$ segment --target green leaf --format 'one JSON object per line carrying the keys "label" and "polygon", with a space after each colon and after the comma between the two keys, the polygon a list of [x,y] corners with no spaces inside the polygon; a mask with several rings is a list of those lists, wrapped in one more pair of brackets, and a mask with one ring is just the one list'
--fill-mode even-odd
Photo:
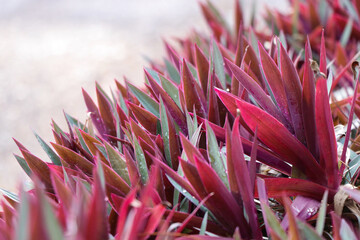
{"label": "green leaf", "polygon": [[55,216],[55,215],[51,206],[47,200],[42,192],[41,191],[40,198],[44,220],[46,227],[46,229],[48,233],[49,239],[54,240],[60,240],[64,239],[64,236],[62,232],[62,229],[58,220]]}
{"label": "green leaf", "polygon": [[[174,64],[170,63],[167,59],[164,59],[164,60],[166,67],[167,71],[169,74],[172,80],[178,84],[180,84],[180,75],[178,71],[173,65]],[[161,76],[160,74],[160,78],[161,80]]]}
{"label": "green leaf", "polygon": [[212,62],[214,65],[215,70],[216,74],[222,85],[223,89],[227,88],[226,87],[226,81],[224,68],[224,64],[223,57],[215,41],[213,41],[212,52]]}
{"label": "green leaf", "polygon": [[141,179],[144,184],[148,181],[149,177],[147,165],[145,157],[142,149],[138,142],[137,138],[134,135],[133,138],[133,144],[135,152],[135,156],[137,161],[138,167],[141,177]]}
{"label": "green leaf", "polygon": [[178,190],[175,188],[174,187],[173,202],[173,206],[176,206],[178,203],[180,194]]}
{"label": "green leaf", "polygon": [[360,167],[360,155],[359,155],[353,159],[349,162],[349,169],[347,171],[345,176],[348,182],[351,182],[352,177],[353,178]]}
{"label": "green leaf", "polygon": [[194,117],[193,119],[185,108],[185,110],[186,120],[188,129],[188,133],[190,140],[196,131],[198,127],[196,113],[196,111],[194,111]]}
{"label": "green leaf", "polygon": [[66,138],[64,139],[68,139],[68,138],[64,132],[63,130],[62,132],[62,130],[57,124],[55,121],[52,121],[53,127],[56,133],[62,135],[64,137]]}
{"label": "green leaf", "polygon": [[327,205],[328,191],[325,191],[324,195],[322,199],[321,204],[318,215],[316,225],[316,230],[319,235],[322,235],[323,233],[324,228],[325,224],[326,211]]}
{"label": "green leaf", "polygon": [[105,183],[106,185],[105,177],[102,165],[103,164],[99,159],[98,162],[97,167],[97,171],[99,178],[101,187],[104,192],[105,190],[105,185],[106,187]]}
{"label": "green leaf", "polygon": [[327,81],[327,90],[328,94],[330,94],[331,88],[334,78],[333,72],[330,67],[328,76]]}
{"label": "green leaf", "polygon": [[118,91],[118,96],[120,104],[121,109],[123,110],[126,115],[128,115],[128,109],[123,96],[121,92],[122,91]]}
{"label": "green leaf", "polygon": [[199,235],[205,235],[207,225],[208,217],[208,213],[210,212],[206,211],[203,218],[203,221],[202,221],[200,230]]}
{"label": "green leaf", "polygon": [[62,165],[61,162],[60,158],[58,156],[50,147],[38,134],[34,132],[34,134],[40,144],[42,148],[46,153],[52,162],[56,165],[60,166]]}
{"label": "green leaf", "polygon": [[[279,33],[279,38],[282,45],[283,45],[284,49],[287,49],[287,44],[286,37],[283,31],[281,29],[280,35]],[[280,48],[279,49],[280,51]]]}
{"label": "green leaf", "polygon": [[159,110],[159,106],[157,102],[150,97],[145,93],[133,85],[129,83],[128,82],[128,86],[131,91],[144,107],[146,109],[152,113],[157,117],[159,118],[160,117]]}
{"label": "green leaf", "polygon": [[62,166],[63,173],[64,177],[64,183],[68,184],[70,182],[69,177],[64,166]]}
{"label": "green leaf", "polygon": [[191,144],[195,145],[193,146],[198,146],[199,144],[200,139],[201,135],[202,128],[202,124],[200,124],[198,128],[197,128],[192,136],[191,136],[190,140]]}
{"label": "green leaf", "polygon": [[75,118],[71,116],[65,112],[64,113],[64,114],[67,120],[70,124],[71,126],[79,128],[85,130],[83,131],[87,131],[87,129],[84,124],[79,121]]}
{"label": "green leaf", "polygon": [[329,17],[329,10],[331,9],[328,4],[327,1],[328,0],[320,0],[318,4],[317,10],[318,8],[319,12],[319,16],[320,20],[322,26],[326,26],[328,15]]}
{"label": "green leaf", "polygon": [[213,168],[227,188],[229,189],[229,184],[227,176],[223,162],[221,158],[218,144],[214,132],[207,122],[206,123],[206,127],[207,145],[208,153],[211,167]]}
{"label": "green leaf", "polygon": [[281,226],[280,223],[275,215],[270,208],[270,207],[265,204],[262,204],[262,206],[265,211],[265,216],[269,225],[269,226],[280,238],[281,239],[285,240],[287,239],[287,235],[284,230]]}
{"label": "green leaf", "polygon": [[130,185],[130,179],[128,171],[126,162],[120,155],[109,143],[105,142],[105,145],[107,153],[111,166],[116,173],[123,179],[127,182],[126,183]]}
{"label": "green leaf", "polygon": [[32,172],[25,159],[17,155],[14,155],[17,161],[28,176],[31,177],[32,173]]}
{"label": "green leaf", "polygon": [[169,128],[167,114],[166,109],[163,102],[161,98],[160,99],[160,117],[161,125],[162,137],[164,144],[165,157],[168,165],[169,166],[172,168],[172,163],[171,158],[170,147],[169,132]]}
{"label": "green leaf", "polygon": [[[191,202],[196,206],[200,205],[199,204],[199,201],[188,192],[184,189],[173,179],[170,176],[166,175],[169,181],[174,187],[176,189]],[[209,212],[210,216],[212,216],[215,220],[215,217],[209,211],[206,207],[202,205],[202,206],[199,208],[205,212]]]}
{"label": "green leaf", "polygon": [[29,215],[30,209],[28,196],[24,189],[22,187],[21,194],[21,202],[19,212],[19,221],[16,228],[15,233],[16,237],[14,238],[17,240],[27,240],[29,236],[30,231],[29,226],[30,226],[29,221]]}
{"label": "green leaf", "polygon": [[160,80],[158,72],[150,68],[147,68],[146,66],[145,70],[155,79],[157,83],[160,83]]}
{"label": "green leaf", "polygon": [[94,143],[94,144],[96,147],[106,159],[108,159],[108,155],[107,154],[106,149],[103,145]]}
{"label": "green leaf", "polygon": [[160,76],[161,84],[164,89],[167,93],[174,101],[179,108],[182,109],[182,107],[180,101],[178,87],[173,84],[167,79],[161,75]]}
{"label": "green leaf", "polygon": [[200,84],[200,82],[198,78],[198,75],[197,70],[192,64],[188,63],[187,65],[192,75],[197,83]]}
{"label": "green leaf", "polygon": [[20,202],[20,201],[19,197],[15,194],[7,190],[0,188],[0,192],[4,195],[5,195],[9,198],[16,202]]}
{"label": "green leaf", "polygon": [[76,128],[75,130],[81,145],[83,149],[85,149],[91,156],[91,152],[87,146],[79,130],[79,129]]}
{"label": "green leaf", "polygon": [[253,49],[255,53],[258,58],[260,57],[258,43],[259,41],[253,29],[251,27],[250,29],[250,42]]}
{"label": "green leaf", "polygon": [[297,223],[299,231],[303,238],[302,239],[320,240],[323,238],[311,227],[307,224],[297,219]]}

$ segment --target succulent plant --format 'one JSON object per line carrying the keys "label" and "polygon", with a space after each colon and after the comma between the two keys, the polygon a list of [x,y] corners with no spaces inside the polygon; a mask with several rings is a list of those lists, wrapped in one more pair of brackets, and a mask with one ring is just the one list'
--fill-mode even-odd
{"label": "succulent plant", "polygon": [[[294,1],[295,16],[302,20],[293,20],[302,43],[293,41],[294,33],[287,28],[288,17],[277,15],[277,24],[289,37],[265,35],[243,25],[243,15],[239,2],[235,1],[235,31],[231,30],[211,2],[199,3],[212,32],[211,38],[195,32],[189,38],[179,41],[181,48],[177,50],[165,42],[168,58],[162,63],[151,62],[151,68],[145,68],[146,83],[140,89],[126,80],[123,84],[116,80],[117,89],[108,94],[96,84],[96,103],[84,89],[83,94],[90,118],[84,124],[65,113],[68,130],[62,130],[56,123],[52,122],[54,142],[48,144],[35,135],[52,162],[40,159],[15,140],[22,155],[15,158],[34,182],[30,189],[23,187],[19,196],[2,189],[4,197],[1,202],[0,239],[261,239],[269,237],[276,239],[320,239],[324,238],[343,239],[356,239],[360,230],[358,226],[360,193],[357,189],[360,163],[358,154],[360,138],[356,126],[359,107],[358,97],[359,67],[356,61],[342,65],[336,56],[327,50],[328,42],[340,40],[320,28],[320,35],[309,35],[302,26],[310,26],[317,30],[319,22],[313,22],[315,11],[305,12],[303,5],[297,10],[298,2]],[[345,69],[337,75],[339,82],[332,86],[333,70]],[[343,99],[337,93],[342,89],[348,90],[347,96]],[[357,43],[353,31],[348,38]],[[340,13],[347,17],[349,8]]]}

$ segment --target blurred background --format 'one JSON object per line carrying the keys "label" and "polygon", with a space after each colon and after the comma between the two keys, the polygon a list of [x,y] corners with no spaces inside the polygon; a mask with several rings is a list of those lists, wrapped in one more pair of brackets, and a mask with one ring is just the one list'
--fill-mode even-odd
{"label": "blurred background", "polygon": [[[197,2],[193,0],[138,0],[134,1],[120,0],[10,0],[1,2],[0,16],[0,188],[14,190],[25,177],[12,154],[19,152],[11,137],[18,140],[33,153],[43,159],[48,159],[32,133],[37,132],[46,142],[52,141],[50,122],[53,118],[62,128],[66,129],[62,110],[82,121],[86,120],[86,108],[82,98],[81,87],[95,97],[95,80],[105,89],[114,88],[114,78],[121,80],[124,75],[138,86],[143,82],[143,66],[148,66],[144,56],[160,61],[165,54],[162,39],[170,39],[174,37],[185,37],[193,28],[203,33],[208,31]],[[226,17],[228,22],[232,22],[234,0],[212,1]],[[271,6],[285,9],[284,0],[273,0]],[[248,14],[251,9],[250,1],[242,1],[247,3],[244,7]],[[257,1],[258,8],[264,5],[265,0]]]}

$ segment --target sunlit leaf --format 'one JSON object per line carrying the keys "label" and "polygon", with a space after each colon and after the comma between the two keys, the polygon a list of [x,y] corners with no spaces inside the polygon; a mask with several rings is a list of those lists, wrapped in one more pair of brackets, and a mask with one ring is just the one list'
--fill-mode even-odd
{"label": "sunlit leaf", "polygon": [[128,87],[137,98],[144,107],[153,114],[157,117],[159,118],[160,114],[159,113],[159,106],[157,102],[150,97],[145,93],[133,85],[132,84],[128,84]]}
{"label": "sunlit leaf", "polygon": [[130,180],[128,171],[127,167],[126,162],[120,155],[120,153],[109,144],[105,142],[106,151],[107,151],[110,163],[113,170],[126,181],[126,183],[130,185]]}
{"label": "sunlit leaf", "polygon": [[321,201],[321,207],[320,207],[318,216],[316,224],[316,230],[319,235],[321,235],[323,234],[323,230],[325,225],[325,221],[326,211],[328,199],[328,191],[325,191],[324,195]]}
{"label": "sunlit leaf", "polygon": [[140,146],[136,137],[133,138],[135,153],[136,159],[142,182],[145,183],[147,182],[149,178],[147,165],[143,151]]}
{"label": "sunlit leaf", "polygon": [[210,126],[209,126],[207,122],[206,130],[207,142],[208,156],[209,154],[210,163],[212,167],[226,186],[229,188],[229,184],[226,173],[224,164],[220,156],[220,153],[218,144],[214,133]]}

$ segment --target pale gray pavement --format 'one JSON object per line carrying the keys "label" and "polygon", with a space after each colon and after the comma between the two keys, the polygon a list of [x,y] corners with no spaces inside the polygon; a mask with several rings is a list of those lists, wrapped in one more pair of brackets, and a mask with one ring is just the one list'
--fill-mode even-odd
{"label": "pale gray pavement", "polygon": [[[99,82],[106,90],[114,86],[113,78],[122,79],[123,74],[139,86],[143,80],[143,66],[147,65],[143,55],[159,60],[164,54],[162,38],[168,39],[174,36],[184,37],[194,28],[203,32],[207,30],[196,1],[190,0],[77,0],[0,0],[0,188],[14,190],[24,176],[12,153],[20,153],[12,140],[12,136],[22,143],[32,152],[43,159],[47,159],[32,133],[33,129],[47,141],[52,141],[50,122],[53,118],[61,127],[66,128],[62,113],[62,109],[83,121],[86,117],[86,109],[82,99],[81,88],[85,88],[94,97],[95,81]],[[214,1],[231,21],[233,0]]]}

